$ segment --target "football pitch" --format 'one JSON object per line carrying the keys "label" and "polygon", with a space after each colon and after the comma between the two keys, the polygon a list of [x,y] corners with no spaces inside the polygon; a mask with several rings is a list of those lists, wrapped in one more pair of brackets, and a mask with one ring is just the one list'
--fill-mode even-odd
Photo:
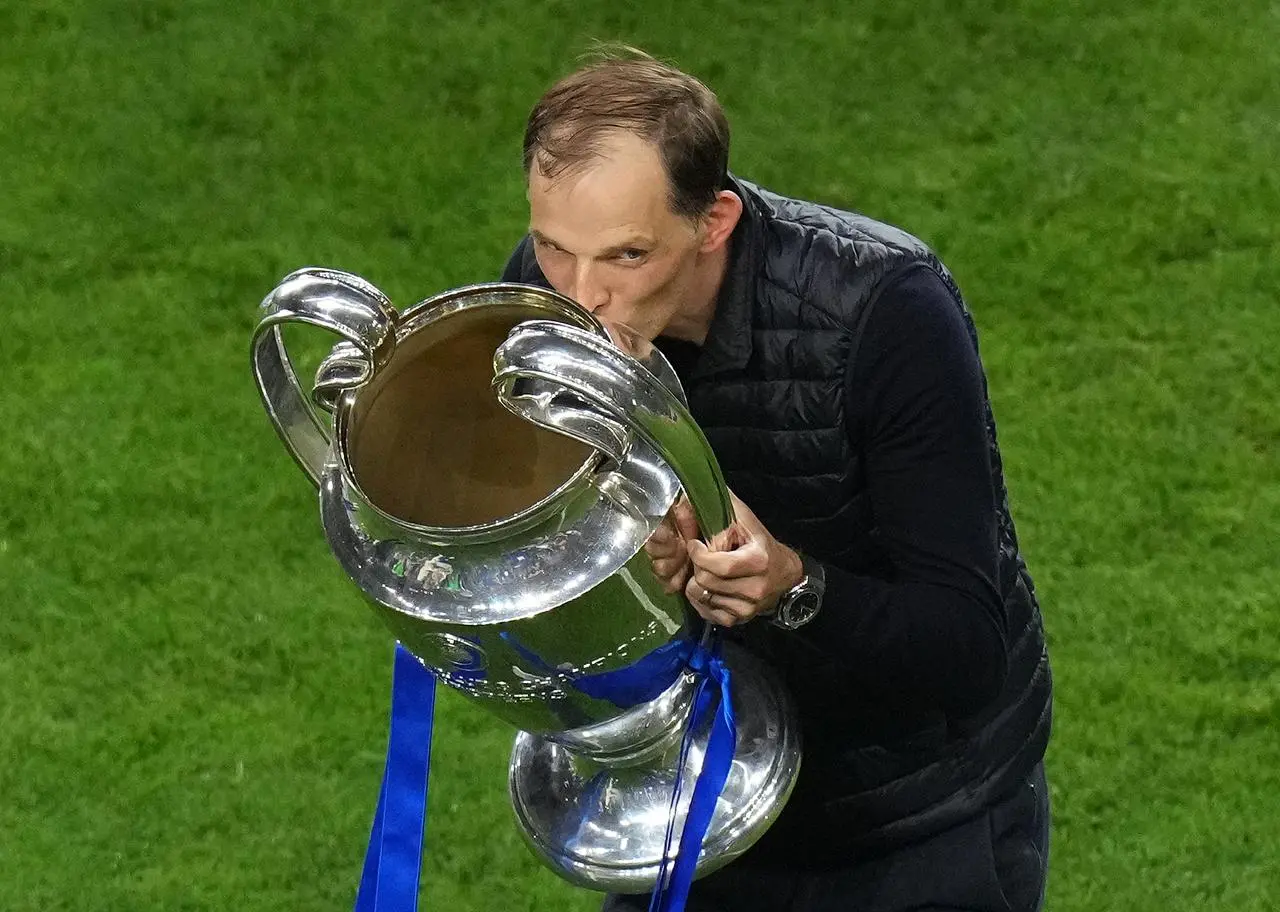
{"label": "football pitch", "polygon": [[[1274,2],[938,0],[899,4],[821,0],[804,4],[463,0],[409,3],[0,0],[0,402],[5,418],[0,475],[0,909],[6,912],[349,909],[382,771],[392,642],[326,551],[312,489],[271,432],[247,367],[257,303],[287,273],[305,264],[336,267],[368,277],[402,307],[455,286],[494,279],[526,224],[519,142],[529,106],[596,39],[626,41],[682,66],[718,90],[734,128],[733,171],[779,192],[853,209],[906,228],[931,244],[953,271],[978,322],[1018,531],[1041,597],[1056,680],[1055,729],[1048,760],[1054,819],[1048,908],[1053,912],[1280,909],[1280,9]],[[544,871],[521,843],[505,793],[512,730],[449,692],[439,698],[422,898],[423,910],[594,910],[600,901]]]}

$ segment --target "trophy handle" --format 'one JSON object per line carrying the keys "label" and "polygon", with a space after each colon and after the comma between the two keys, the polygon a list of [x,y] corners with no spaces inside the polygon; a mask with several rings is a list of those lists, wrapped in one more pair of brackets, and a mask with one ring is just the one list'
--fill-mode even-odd
{"label": "trophy handle", "polygon": [[[322,420],[315,408],[331,412],[343,390],[361,386],[386,364],[395,348],[396,311],[382,291],[358,276],[334,270],[305,268],[287,275],[261,303],[262,315],[252,338],[251,353],[253,370],[265,409],[285,446],[312,482],[318,486],[332,440],[329,420]],[[324,328],[343,338],[321,365],[310,399],[303,393],[279,330],[288,321]]]}
{"label": "trophy handle", "polygon": [[495,353],[493,386],[502,405],[518,416],[553,431],[579,439],[620,461],[624,451],[627,430],[642,438],[663,457],[684,487],[704,536],[709,538],[732,525],[734,515],[727,485],[710,445],[681,400],[648,369],[600,336],[568,324],[544,320],[528,320],[515,327]]}

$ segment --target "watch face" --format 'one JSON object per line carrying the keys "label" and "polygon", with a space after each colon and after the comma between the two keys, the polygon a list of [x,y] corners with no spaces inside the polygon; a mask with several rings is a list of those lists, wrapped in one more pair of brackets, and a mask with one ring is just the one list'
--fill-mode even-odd
{"label": "watch face", "polygon": [[792,628],[800,626],[806,623],[816,615],[820,602],[820,594],[812,589],[803,589],[794,594],[780,614],[780,620],[787,627]]}

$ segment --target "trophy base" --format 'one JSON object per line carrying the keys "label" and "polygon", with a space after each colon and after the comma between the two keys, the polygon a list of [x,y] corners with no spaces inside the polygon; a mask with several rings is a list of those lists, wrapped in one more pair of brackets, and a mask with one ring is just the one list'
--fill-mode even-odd
{"label": "trophy base", "polygon": [[[645,893],[655,886],[665,849],[681,741],[675,737],[658,756],[632,765],[606,765],[545,738],[520,731],[513,750],[509,781],[512,801],[521,830],[534,852],[562,877],[579,887],[606,892]],[[800,743],[796,717],[784,689],[771,671],[743,650],[726,643],[725,658],[730,670],[737,739],[732,766],[700,851],[695,877],[711,873],[744,853],[777,818],[793,788],[800,766]],[[674,858],[698,771],[704,757],[710,725],[703,725],[692,742],[685,764],[670,853]]]}

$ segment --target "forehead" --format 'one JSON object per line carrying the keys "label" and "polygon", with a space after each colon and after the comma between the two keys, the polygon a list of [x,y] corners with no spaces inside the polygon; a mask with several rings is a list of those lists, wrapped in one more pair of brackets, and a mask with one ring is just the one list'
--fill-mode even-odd
{"label": "forehead", "polygon": [[587,163],[553,178],[546,177],[536,166],[530,172],[528,193],[530,205],[531,228],[563,244],[571,243],[584,249],[609,246],[630,234],[661,240],[675,232],[690,230],[688,222],[671,211],[668,179],[657,149],[650,143],[629,133],[617,133],[608,137],[599,154]]}

